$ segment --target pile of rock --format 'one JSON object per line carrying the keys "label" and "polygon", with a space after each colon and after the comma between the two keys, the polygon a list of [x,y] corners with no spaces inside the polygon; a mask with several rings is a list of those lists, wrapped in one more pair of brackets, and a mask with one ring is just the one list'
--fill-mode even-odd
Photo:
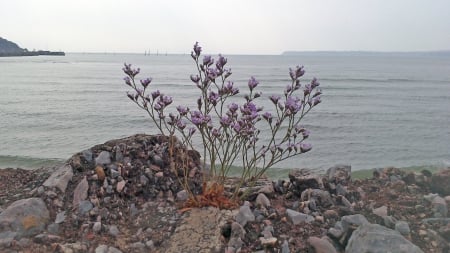
{"label": "pile of rock", "polygon": [[[195,194],[201,191],[201,164],[199,154],[176,145],[174,150],[169,150],[168,137],[159,136],[136,135],[131,137],[107,142],[76,154],[64,164],[44,173],[26,186],[0,194],[0,252],[103,252],[107,253],[132,252],[280,252],[448,252],[450,248],[449,188],[450,168],[434,174],[424,171],[420,173],[406,172],[393,168],[375,170],[373,179],[351,180],[351,166],[333,166],[323,176],[306,169],[294,170],[289,175],[289,180],[271,181],[265,178],[252,185],[245,185],[241,190],[247,200],[236,210],[219,210],[211,207],[183,212],[178,211],[187,196],[180,183],[188,183]],[[171,151],[179,155],[174,159],[183,166],[174,166],[169,159]],[[232,179],[226,189],[233,190]]]}

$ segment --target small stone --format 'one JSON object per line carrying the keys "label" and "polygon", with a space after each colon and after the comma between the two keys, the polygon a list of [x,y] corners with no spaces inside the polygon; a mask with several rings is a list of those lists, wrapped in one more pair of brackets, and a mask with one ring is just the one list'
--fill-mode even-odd
{"label": "small stone", "polygon": [[79,202],[78,209],[79,213],[82,215],[86,214],[87,213],[93,208],[93,204],[89,201],[88,200],[84,200],[84,201]]}
{"label": "small stone", "polygon": [[384,216],[383,218],[383,222],[385,226],[392,229],[393,228],[396,226],[397,220],[395,217],[391,216]]}
{"label": "small stone", "polygon": [[447,217],[448,211],[447,203],[446,202],[442,197],[438,196],[436,196],[432,201],[432,205],[435,217],[439,218],[443,218]]}
{"label": "small stone", "polygon": [[244,227],[248,223],[246,222],[250,222],[255,221],[255,217],[251,210],[249,206],[244,204],[244,205],[240,207],[239,212],[236,217],[236,221]]}
{"label": "small stone", "polygon": [[426,236],[428,234],[426,230],[419,230],[418,234],[421,236]]}
{"label": "small stone", "polygon": [[180,201],[185,201],[187,200],[189,196],[186,190],[182,190],[180,191],[176,194],[176,197],[179,202]]}
{"label": "small stone", "polygon": [[55,222],[57,224],[64,222],[65,218],[65,211],[61,211],[63,212],[60,212],[56,215]]}
{"label": "small stone", "polygon": [[76,207],[80,201],[84,200],[87,198],[88,194],[89,185],[87,180],[86,176],[85,176],[76,187],[73,194],[73,206]]}
{"label": "small stone", "polygon": [[109,234],[115,237],[117,237],[119,234],[120,233],[116,225],[111,225],[109,228]]}
{"label": "small stone", "polygon": [[396,230],[402,234],[404,236],[408,236],[410,233],[410,228],[408,223],[404,221],[397,221],[395,225],[395,230]]}
{"label": "small stone", "polygon": [[324,217],[322,216],[316,216],[315,219],[317,222],[324,223]]}
{"label": "small stone", "polygon": [[337,253],[336,249],[333,246],[328,240],[323,239],[316,237],[312,236],[308,238],[308,242],[314,249],[316,253]]}
{"label": "small stone", "polygon": [[278,239],[274,237],[268,238],[261,237],[259,238],[260,240],[262,245],[266,247],[269,246],[274,246],[276,244],[277,240]]}
{"label": "small stone", "polygon": [[95,160],[96,165],[106,165],[111,163],[111,157],[110,152],[106,151],[102,151]]}
{"label": "small stone", "polygon": [[127,181],[123,180],[119,182],[118,181],[116,188],[117,192],[120,192],[118,193],[122,192],[126,184],[126,182]]}
{"label": "small stone", "polygon": [[102,182],[103,182],[106,176],[104,170],[105,169],[101,166],[99,165],[97,166],[96,166],[95,170],[97,177],[98,180]]}
{"label": "small stone", "polygon": [[162,172],[158,172],[154,175],[158,178],[160,178],[164,176],[164,173]]}
{"label": "small stone", "polygon": [[47,226],[47,230],[50,234],[54,234],[55,235],[59,234],[59,224],[53,223]]}
{"label": "small stone", "polygon": [[57,188],[63,193],[65,193],[68,183],[72,178],[73,176],[73,171],[71,166],[67,164],[65,164],[57,169],[43,184],[43,186],[50,188]]}
{"label": "small stone", "polygon": [[261,206],[266,207],[266,208],[271,206],[271,202],[270,201],[265,194],[261,193],[259,193],[255,201],[257,206],[258,205]]}
{"label": "small stone", "polygon": [[135,249],[139,251],[143,251],[146,246],[144,243],[140,242],[137,242],[130,244],[130,248],[131,248]]}
{"label": "small stone", "polygon": [[301,223],[302,222],[310,223],[315,220],[313,216],[298,212],[294,210],[290,209],[286,209],[287,214],[289,218],[294,225],[297,225]]}
{"label": "small stone", "polygon": [[148,240],[145,244],[147,248],[151,249],[149,250],[154,250],[155,248],[154,242],[152,240]]}
{"label": "small stone", "polygon": [[284,240],[283,244],[282,245],[281,253],[290,253],[289,244],[287,240]]}
{"label": "small stone", "polygon": [[145,175],[141,175],[140,178],[140,183],[144,186],[148,184],[149,180]]}
{"label": "small stone", "polygon": [[375,209],[374,208],[372,212],[376,215],[380,217],[383,217],[388,215],[388,210],[386,206],[382,206],[380,207]]}
{"label": "small stone", "polygon": [[120,174],[117,170],[113,169],[112,170],[111,168],[110,173],[111,178],[115,178],[114,179],[118,177]]}
{"label": "small stone", "polygon": [[94,222],[93,229],[93,230],[95,233],[99,233],[101,230],[102,225],[101,222],[97,221],[98,222]]}
{"label": "small stone", "polygon": [[95,253],[108,253],[108,246],[106,245],[100,245],[95,249]]}

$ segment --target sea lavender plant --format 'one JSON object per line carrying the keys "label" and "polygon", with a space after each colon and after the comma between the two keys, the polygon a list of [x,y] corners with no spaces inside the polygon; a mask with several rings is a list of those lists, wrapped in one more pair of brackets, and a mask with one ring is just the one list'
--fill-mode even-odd
{"label": "sea lavender plant", "polygon": [[[193,134],[199,135],[203,148],[203,161],[210,164],[209,175],[205,180],[223,186],[232,165],[239,161],[243,165],[239,184],[235,187],[235,191],[232,198],[236,199],[240,186],[250,181],[259,179],[268,169],[277,163],[292,157],[308,152],[312,148],[311,144],[305,142],[311,132],[300,125],[301,120],[316,106],[321,102],[321,92],[317,79],[313,78],[311,82],[305,85],[301,85],[300,78],[306,73],[302,65],[289,69],[290,81],[282,94],[266,97],[274,107],[267,109],[257,105],[259,100],[264,99],[262,92],[257,91],[259,82],[254,76],[248,80],[247,89],[243,94],[244,99],[242,103],[236,103],[237,95],[241,92],[229,78],[232,73],[230,68],[226,68],[227,58],[219,54],[217,60],[208,55],[201,57],[202,48],[196,42],[190,55],[195,62],[196,72],[189,77],[199,91],[199,96],[196,107],[191,108],[180,105],[176,107],[176,112],[167,114],[167,107],[173,103],[172,98],[163,94],[158,90],[149,93],[148,89],[152,81],[151,77],[140,81],[140,86],[136,81],[136,77],[141,70],[132,68],[130,64],[125,64],[123,70],[126,75],[124,79],[126,85],[130,86],[132,91],[127,94],[129,98],[141,108],[147,112],[153,122],[163,135],[174,136],[179,136],[185,146],[194,149]],[[270,138],[260,138],[261,129],[265,125],[270,131]]]}

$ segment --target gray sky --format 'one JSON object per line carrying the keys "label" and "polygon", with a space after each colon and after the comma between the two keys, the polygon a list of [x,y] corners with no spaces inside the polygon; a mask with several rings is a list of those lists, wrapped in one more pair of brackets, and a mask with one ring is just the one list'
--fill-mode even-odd
{"label": "gray sky", "polygon": [[228,0],[224,1],[206,0],[63,0],[0,0],[0,36],[18,43],[22,47],[34,49],[62,50],[68,52],[137,52],[142,53],[147,50],[174,53],[189,53],[194,42],[198,40],[209,53],[242,54],[278,54],[287,50],[309,51],[324,50],[407,51],[450,50],[450,0],[263,0]]}

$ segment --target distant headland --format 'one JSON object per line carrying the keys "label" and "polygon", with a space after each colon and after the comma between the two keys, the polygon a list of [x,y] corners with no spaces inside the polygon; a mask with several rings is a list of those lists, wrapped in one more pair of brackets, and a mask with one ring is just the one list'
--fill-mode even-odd
{"label": "distant headland", "polygon": [[37,50],[29,51],[26,49],[21,48],[15,43],[7,40],[1,37],[0,38],[0,57],[21,56],[34,56],[45,55],[60,56],[64,56],[65,54],[66,53],[59,51],[55,51],[57,52],[51,51]]}

